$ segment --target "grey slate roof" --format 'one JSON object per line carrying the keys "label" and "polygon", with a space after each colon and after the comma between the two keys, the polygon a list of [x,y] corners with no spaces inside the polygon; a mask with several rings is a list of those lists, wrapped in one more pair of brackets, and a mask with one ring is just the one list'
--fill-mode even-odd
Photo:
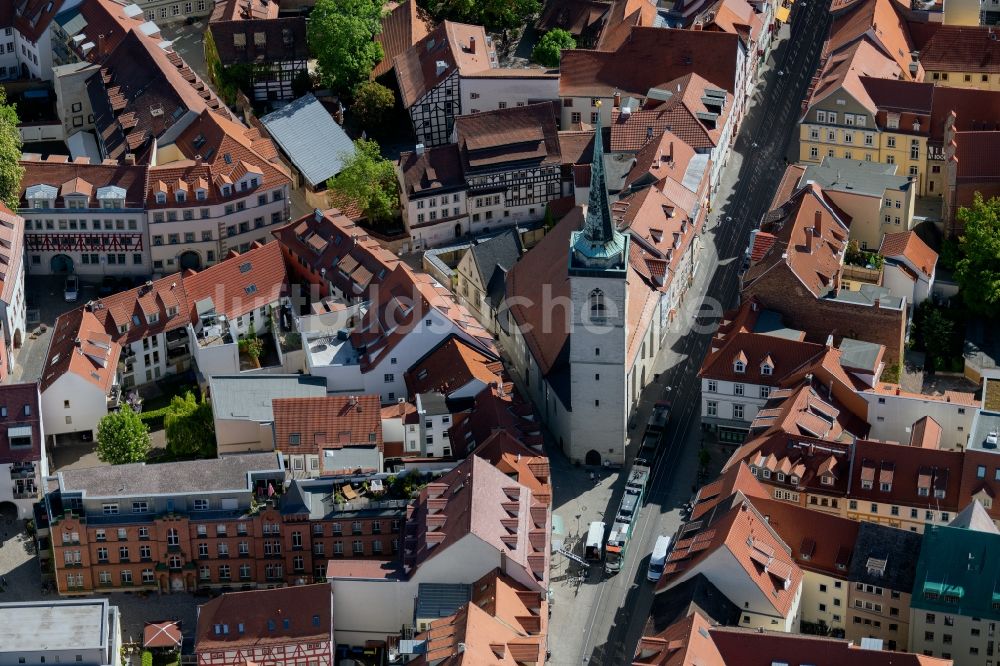
{"label": "grey slate roof", "polygon": [[979,500],[973,500],[970,504],[957,515],[948,525],[950,527],[956,527],[994,534],[1000,534],[1000,532],[992,520]]}
{"label": "grey slate roof", "polygon": [[881,346],[877,344],[848,338],[844,338],[841,342],[839,346],[841,353],[840,363],[842,367],[869,370],[874,370]]}
{"label": "grey slate roof", "polygon": [[323,397],[327,394],[325,378],[303,375],[263,375],[222,375],[210,377],[209,383],[213,416],[217,419],[233,419],[250,420],[264,423],[273,421],[272,399],[276,398]]}
{"label": "grey slate roof", "polygon": [[[848,576],[850,581],[875,585],[897,591],[910,592],[913,586],[918,558],[922,542],[922,536],[917,533],[868,522],[862,522],[859,526],[858,536],[855,544]],[[868,558],[886,559],[885,572],[881,575],[869,573],[868,566]]]}
{"label": "grey slate roof", "polygon": [[798,184],[802,186],[812,180],[825,189],[847,192],[853,192],[869,196],[881,197],[886,190],[904,191],[909,188],[910,181],[907,177],[896,175],[896,165],[826,157],[821,165],[812,165],[807,167]]}
{"label": "grey slate roof", "polygon": [[311,92],[284,107],[261,118],[261,122],[311,187],[323,184],[330,178],[339,174],[343,167],[345,158],[353,155],[355,150],[353,143],[344,131]]}
{"label": "grey slate roof", "polygon": [[128,497],[205,492],[250,490],[253,486],[247,475],[253,472],[283,472],[277,452],[267,452],[227,456],[223,458],[155,464],[138,463],[69,470],[58,473],[63,494],[82,492],[85,498]]}
{"label": "grey slate roof", "polygon": [[502,233],[482,242],[473,244],[470,249],[480,276],[481,283],[486,289],[488,298],[493,308],[497,307],[504,294],[504,287],[507,273],[524,252],[517,229],[509,229]]}
{"label": "grey slate roof", "polygon": [[419,583],[415,617],[424,619],[429,618],[443,618],[452,615],[471,600],[472,585],[466,584],[455,584]]}
{"label": "grey slate roof", "polygon": [[803,332],[786,326],[780,314],[772,310],[763,309],[760,312],[754,326],[753,332],[796,341],[802,338]]}
{"label": "grey slate roof", "polygon": [[694,611],[698,611],[714,624],[725,626],[738,626],[741,615],[740,609],[732,602],[703,574],[699,573],[691,578],[667,590],[654,595],[653,603],[643,635],[649,636],[658,634],[672,624],[687,617]]}

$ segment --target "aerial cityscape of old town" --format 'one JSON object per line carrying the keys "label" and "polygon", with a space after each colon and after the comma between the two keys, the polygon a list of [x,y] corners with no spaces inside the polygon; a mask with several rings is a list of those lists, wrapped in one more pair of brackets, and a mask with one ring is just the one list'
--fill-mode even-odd
{"label": "aerial cityscape of old town", "polygon": [[0,0],[0,666],[1000,666],[1000,0]]}

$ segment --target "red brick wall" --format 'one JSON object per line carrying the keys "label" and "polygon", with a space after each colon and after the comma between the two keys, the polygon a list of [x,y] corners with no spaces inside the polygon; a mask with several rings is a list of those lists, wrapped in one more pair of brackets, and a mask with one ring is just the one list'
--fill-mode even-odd
{"label": "red brick wall", "polygon": [[859,305],[815,298],[786,266],[777,266],[741,292],[743,301],[755,295],[765,307],[781,314],[787,326],[803,330],[810,339],[817,342],[824,342],[827,336],[833,334],[836,343],[842,336],[884,345],[886,349],[885,357],[887,364],[900,361],[902,356],[906,319],[906,311]]}

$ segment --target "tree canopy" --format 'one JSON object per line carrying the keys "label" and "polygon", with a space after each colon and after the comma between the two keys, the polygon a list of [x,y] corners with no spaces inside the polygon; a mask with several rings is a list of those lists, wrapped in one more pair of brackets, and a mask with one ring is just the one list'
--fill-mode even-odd
{"label": "tree canopy", "polygon": [[373,68],[383,57],[382,46],[373,38],[381,32],[382,3],[375,0],[317,0],[309,19],[307,33],[309,47],[317,62],[320,78],[323,84],[337,91],[346,92],[362,81],[367,80]]}
{"label": "tree canopy", "polygon": [[961,258],[957,261],[955,276],[965,303],[971,311],[989,317],[997,317],[1000,313],[1000,199],[992,198],[986,202],[978,192],[971,207],[958,209],[957,218],[965,227],[960,239]]}
{"label": "tree canopy", "polygon": [[98,425],[97,440],[97,454],[101,461],[116,465],[145,461],[150,447],[148,428],[127,403],[122,405],[118,412],[112,412],[103,417]]}
{"label": "tree canopy", "polygon": [[532,51],[532,61],[547,67],[557,67],[560,62],[562,49],[572,49],[576,47],[576,42],[570,33],[562,29],[556,28],[544,34]]}
{"label": "tree canopy", "polygon": [[18,208],[20,199],[21,181],[25,169],[20,164],[22,149],[22,143],[18,126],[19,120],[15,105],[6,103],[6,91],[0,86],[0,200],[13,210]]}
{"label": "tree canopy", "polygon": [[327,184],[333,198],[355,202],[372,224],[384,224],[394,219],[399,208],[399,186],[393,163],[381,156],[378,144],[373,140],[358,139],[354,144],[356,149],[355,154],[346,160],[343,170],[335,177],[330,179]]}
{"label": "tree canopy", "polygon": [[956,331],[955,322],[940,308],[934,305],[929,299],[919,305],[914,312],[913,323],[916,336],[916,344],[923,349],[926,355],[926,368],[931,371],[946,369],[948,360],[954,351],[956,342],[955,335]]}
{"label": "tree canopy", "polygon": [[216,442],[214,432],[214,423],[211,405],[207,402],[198,402],[192,392],[188,391],[182,396],[173,396],[164,419],[165,432],[168,452],[175,457],[213,457],[216,453]]}
{"label": "tree canopy", "polygon": [[352,110],[359,123],[367,133],[378,132],[395,105],[395,97],[392,90],[381,84],[373,81],[365,81],[355,86],[353,94],[354,99]]}
{"label": "tree canopy", "polygon": [[526,24],[541,8],[541,2],[537,0],[430,0],[428,9],[439,19],[449,19],[466,23],[483,25],[487,30],[493,32],[512,29]]}

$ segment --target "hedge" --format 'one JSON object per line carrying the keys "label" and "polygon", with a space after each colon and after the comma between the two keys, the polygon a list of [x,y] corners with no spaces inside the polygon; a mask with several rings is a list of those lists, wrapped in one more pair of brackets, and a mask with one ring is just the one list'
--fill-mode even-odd
{"label": "hedge", "polygon": [[169,405],[155,410],[146,411],[139,413],[140,420],[146,424],[150,430],[158,430],[164,428],[164,420],[165,416],[169,410]]}
{"label": "hedge", "polygon": [[153,666],[153,655],[151,651],[147,650],[143,650],[141,654],[141,666]]}

